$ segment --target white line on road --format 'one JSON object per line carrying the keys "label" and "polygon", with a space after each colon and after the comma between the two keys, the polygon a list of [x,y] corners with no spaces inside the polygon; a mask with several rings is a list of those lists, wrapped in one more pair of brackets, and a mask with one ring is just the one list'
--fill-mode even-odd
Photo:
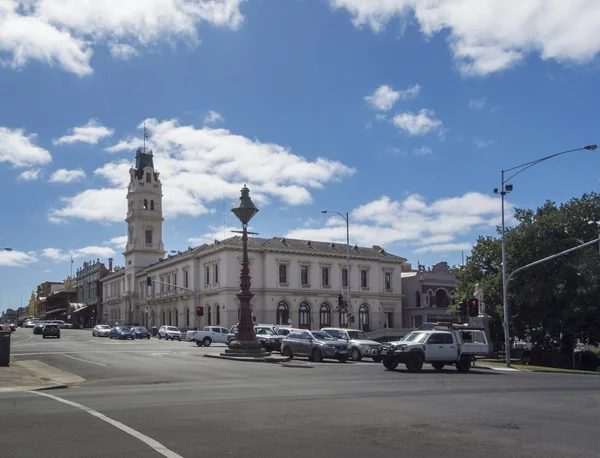
{"label": "white line on road", "polygon": [[99,412],[89,407],[46,393],[38,391],[32,391],[31,393],[50,398],[84,411],[106,422],[115,427],[146,444],[158,453],[168,458],[183,458],[182,456],[172,451],[157,441],[130,427]]}
{"label": "white line on road", "polygon": [[29,340],[33,338],[34,337],[33,335],[28,338],[23,340],[16,340],[13,342],[11,343],[22,343]]}
{"label": "white line on road", "polygon": [[94,362],[87,360],[83,359],[72,356],[69,355],[64,353],[60,353],[60,355],[66,357],[76,360],[91,364],[95,365],[102,366],[106,367],[108,365],[101,363]]}

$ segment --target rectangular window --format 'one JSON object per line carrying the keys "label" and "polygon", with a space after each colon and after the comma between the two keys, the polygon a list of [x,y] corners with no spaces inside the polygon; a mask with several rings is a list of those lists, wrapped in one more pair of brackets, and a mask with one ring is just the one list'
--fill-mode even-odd
{"label": "rectangular window", "polygon": [[218,283],[219,281],[219,267],[218,265],[214,265],[214,275],[213,273],[214,279],[214,283]]}
{"label": "rectangular window", "polygon": [[342,271],[342,285],[343,287],[347,287],[348,285],[348,272],[347,268],[343,268]]}
{"label": "rectangular window", "polygon": [[329,268],[327,267],[322,267],[322,285],[325,286],[329,286]]}
{"label": "rectangular window", "polygon": [[301,284],[304,285],[308,285],[309,283],[309,275],[308,266],[301,266]]}
{"label": "rectangular window", "polygon": [[182,286],[189,287],[188,278],[188,272],[186,269],[184,272],[184,285]]}
{"label": "rectangular window", "polygon": [[368,272],[365,270],[361,270],[361,287],[366,288],[368,287]]}
{"label": "rectangular window", "polygon": [[167,291],[170,291],[172,289],[171,284],[171,279],[170,275],[167,275],[166,278],[167,287]]}
{"label": "rectangular window", "polygon": [[162,277],[159,277],[159,281],[161,282],[160,285],[160,290],[162,294],[164,291],[164,277],[160,276]]}
{"label": "rectangular window", "polygon": [[385,288],[386,290],[390,290],[392,289],[391,274],[390,272],[386,272],[385,275]]}
{"label": "rectangular window", "polygon": [[145,230],[145,243],[148,244],[152,244],[152,230]]}
{"label": "rectangular window", "polygon": [[279,267],[279,283],[282,284],[287,284],[287,266],[284,264],[280,264]]}
{"label": "rectangular window", "polygon": [[152,278],[153,282],[152,280],[151,291],[153,297],[155,294],[155,285],[154,281],[156,280],[156,277],[154,277]]}
{"label": "rectangular window", "polygon": [[385,312],[385,321],[384,323],[385,327],[389,328],[393,328],[394,327],[393,312]]}
{"label": "rectangular window", "polygon": [[146,182],[150,183],[151,181],[151,173],[146,173]]}
{"label": "rectangular window", "polygon": [[210,284],[210,269],[207,265],[205,269],[205,284],[208,285]]}

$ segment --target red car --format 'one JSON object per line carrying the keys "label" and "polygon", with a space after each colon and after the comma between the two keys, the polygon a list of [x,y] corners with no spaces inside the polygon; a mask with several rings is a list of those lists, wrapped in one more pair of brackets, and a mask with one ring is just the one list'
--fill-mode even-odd
{"label": "red car", "polygon": [[17,327],[16,324],[12,323],[10,325],[9,323],[9,328],[11,331],[12,332],[16,331]]}

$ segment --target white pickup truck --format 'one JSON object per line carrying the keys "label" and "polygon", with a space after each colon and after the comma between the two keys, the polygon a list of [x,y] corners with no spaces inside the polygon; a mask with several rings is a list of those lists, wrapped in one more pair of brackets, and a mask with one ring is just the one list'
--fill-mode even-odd
{"label": "white pickup truck", "polygon": [[400,341],[384,343],[382,348],[383,364],[386,369],[393,370],[401,363],[405,365],[408,372],[420,372],[424,363],[429,363],[437,370],[441,370],[447,365],[454,365],[460,373],[470,371],[472,361],[475,355],[487,355],[490,351],[485,332],[481,329],[458,325],[445,324],[435,326],[430,329],[413,331],[407,335]]}
{"label": "white pickup truck", "polygon": [[206,326],[203,331],[188,331],[186,337],[189,341],[194,342],[199,346],[209,346],[213,343],[220,343],[227,344],[227,336],[230,331],[226,328],[219,326]]}

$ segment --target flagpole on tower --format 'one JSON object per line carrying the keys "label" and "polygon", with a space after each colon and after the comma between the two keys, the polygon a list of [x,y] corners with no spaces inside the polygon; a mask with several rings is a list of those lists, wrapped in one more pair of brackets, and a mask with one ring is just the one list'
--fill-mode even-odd
{"label": "flagpole on tower", "polygon": [[147,135],[148,137],[145,125],[145,122],[144,125],[144,134],[143,132],[144,140],[144,152],[145,154],[146,146],[145,146]]}

